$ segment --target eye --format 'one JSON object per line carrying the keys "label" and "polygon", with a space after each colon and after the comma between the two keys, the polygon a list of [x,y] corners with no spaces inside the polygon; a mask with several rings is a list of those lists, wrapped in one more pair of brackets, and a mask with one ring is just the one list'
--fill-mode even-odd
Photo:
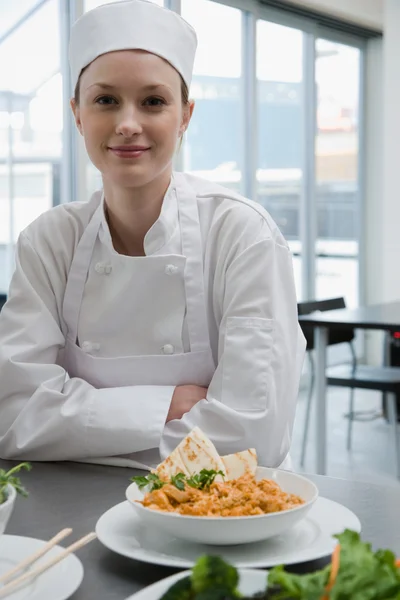
{"label": "eye", "polygon": [[116,104],[116,100],[113,97],[105,95],[98,97],[95,101],[95,103],[106,106]]}
{"label": "eye", "polygon": [[146,99],[143,104],[146,106],[155,107],[160,107],[166,104],[165,100],[162,98],[153,96]]}

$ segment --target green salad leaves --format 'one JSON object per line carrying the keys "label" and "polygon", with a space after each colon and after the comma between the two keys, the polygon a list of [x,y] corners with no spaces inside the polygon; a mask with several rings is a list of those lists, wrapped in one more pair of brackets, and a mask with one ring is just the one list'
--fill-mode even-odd
{"label": "green salad leaves", "polygon": [[237,587],[239,580],[239,575],[237,569],[218,556],[204,555],[199,558],[194,566],[190,575],[179,580],[169,588],[160,600],[233,600],[240,597]]}
{"label": "green salad leaves", "polygon": [[[287,572],[283,566],[272,568],[266,578],[266,587],[254,596],[251,600],[400,600],[400,562],[396,560],[394,554],[388,550],[373,551],[370,544],[361,541],[359,534],[353,531],[347,530],[337,536],[339,545],[334,554],[333,562],[323,569],[310,574],[298,575]],[[192,570],[191,575],[175,583],[160,600],[235,600],[241,597],[245,600],[238,590],[239,576],[237,569],[217,556],[207,555],[199,558]]]}
{"label": "green salad leaves", "polygon": [[342,534],[336,536],[340,545],[339,564],[338,572],[331,589],[327,594],[326,590],[332,565],[328,565],[325,569],[306,575],[296,575],[286,572],[283,567],[276,567],[269,572],[268,585],[277,590],[276,594],[270,597],[279,600],[320,600],[325,597],[330,600],[400,600],[400,569],[396,566],[395,555],[388,550],[380,550],[373,552],[370,544],[362,542],[358,533],[346,529]]}

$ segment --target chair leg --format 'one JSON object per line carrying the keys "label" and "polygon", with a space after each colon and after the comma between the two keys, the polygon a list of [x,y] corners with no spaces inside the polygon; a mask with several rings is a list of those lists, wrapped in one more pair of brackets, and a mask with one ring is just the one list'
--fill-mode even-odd
{"label": "chair leg", "polygon": [[354,400],[355,388],[351,388],[350,393],[349,409],[348,420],[347,442],[347,450],[351,451],[352,441],[353,417],[354,413]]}
{"label": "chair leg", "polygon": [[387,405],[390,428],[391,428],[391,438],[394,455],[395,471],[397,479],[400,479],[400,451],[398,434],[397,407],[397,396],[394,394],[387,394]]}
{"label": "chair leg", "polygon": [[[347,444],[347,450],[350,451],[352,444],[352,437],[354,410],[354,400],[355,388],[351,388],[350,395],[349,408],[348,421]],[[357,359],[353,343],[349,341],[349,344],[352,356],[352,372],[354,376],[357,367]]]}
{"label": "chair leg", "polygon": [[308,353],[311,370],[311,374],[309,391],[307,401],[305,420],[302,443],[301,458],[300,463],[302,467],[304,467],[306,451],[310,421],[312,400],[314,390],[315,374],[315,364],[310,352]]}

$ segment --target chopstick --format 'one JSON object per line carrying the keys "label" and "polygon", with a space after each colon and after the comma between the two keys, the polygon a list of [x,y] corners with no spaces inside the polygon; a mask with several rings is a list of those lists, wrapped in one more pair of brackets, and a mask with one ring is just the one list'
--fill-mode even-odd
{"label": "chopstick", "polygon": [[89,543],[97,537],[95,532],[91,532],[63,550],[60,554],[54,557],[42,565],[28,572],[13,580],[2,588],[0,588],[0,598],[8,594],[16,587],[29,580],[37,577],[61,561],[69,555]]}
{"label": "chopstick", "polygon": [[14,575],[20,571],[25,569],[29,566],[35,562],[66,537],[72,533],[72,528],[67,528],[62,530],[52,538],[40,549],[28,557],[11,569],[5,573],[0,577],[0,583],[4,583],[13,578]]}

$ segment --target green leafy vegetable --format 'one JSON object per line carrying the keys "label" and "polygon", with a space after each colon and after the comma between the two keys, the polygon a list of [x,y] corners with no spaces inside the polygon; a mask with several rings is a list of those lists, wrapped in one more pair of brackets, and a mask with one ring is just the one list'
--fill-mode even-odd
{"label": "green leafy vegetable", "polygon": [[338,573],[330,592],[325,591],[331,570],[331,564],[322,570],[306,575],[296,575],[286,572],[282,566],[271,569],[268,578],[268,585],[279,591],[269,597],[279,600],[320,600],[325,597],[331,600],[400,600],[400,570],[396,567],[394,554],[387,550],[379,550],[374,553],[370,544],[362,542],[358,533],[348,530],[337,536],[340,546],[340,561]]}
{"label": "green leafy vegetable", "polygon": [[184,473],[177,473],[177,474],[171,477],[171,484],[173,485],[178,489],[182,491],[185,489],[185,485],[186,477]]}
{"label": "green leafy vegetable", "polygon": [[215,590],[224,591],[226,595],[236,593],[239,577],[237,569],[233,566],[227,563],[218,556],[208,555],[204,555],[197,560],[192,570],[191,578],[193,590],[196,594],[203,594],[211,590]]}
{"label": "green leafy vegetable", "polygon": [[[186,484],[194,488],[200,489],[204,489],[212,484],[217,475],[225,476],[222,471],[209,470],[203,469],[197,474],[195,474],[188,478],[185,474],[181,472],[171,477],[170,482],[173,485],[178,489],[182,491],[184,490]],[[146,476],[135,476],[131,478],[131,481],[136,483],[140,490],[148,487],[150,492],[161,488],[168,482],[161,480],[156,473],[151,473]]]}
{"label": "green leafy vegetable", "polygon": [[131,478],[132,482],[136,483],[140,490],[148,486],[150,491],[160,489],[167,483],[160,479],[158,475],[154,473],[151,473],[147,476],[135,476]]}
{"label": "green leafy vegetable", "polygon": [[193,596],[192,584],[189,575],[179,580],[172,585],[164,594],[159,600],[192,600]]}
{"label": "green leafy vegetable", "polygon": [[[395,555],[388,550],[372,551],[370,544],[362,542],[358,533],[346,529],[342,534],[338,535],[339,547],[335,553],[333,563],[323,569],[309,574],[297,575],[286,572],[283,566],[275,567],[269,572],[267,589],[262,590],[250,598],[245,598],[241,600],[400,600],[400,563],[395,561]],[[238,570],[218,556],[206,555],[199,558],[193,568],[190,576],[174,584],[160,600],[235,600],[241,596],[237,588],[239,580]]]}
{"label": "green leafy vegetable", "polygon": [[17,493],[25,497],[29,496],[27,490],[23,487],[19,478],[14,475],[23,469],[30,471],[31,467],[30,463],[25,462],[17,465],[8,471],[0,469],[0,504],[4,503],[7,499],[7,486],[10,485],[15,489]]}
{"label": "green leafy vegetable", "polygon": [[239,577],[237,569],[233,566],[227,563],[221,558],[217,556],[206,555],[199,558],[193,568],[190,576],[179,580],[167,590],[160,600],[237,600],[240,596],[237,588]]}
{"label": "green leafy vegetable", "polygon": [[278,566],[271,570],[268,577],[268,588],[273,588],[273,592],[267,596],[279,600],[292,600],[296,599],[311,600],[319,600],[323,597],[328,580],[330,569],[330,565],[323,570],[308,574],[302,575],[297,575],[286,572],[283,566]]}
{"label": "green leafy vegetable", "polygon": [[237,600],[240,596],[239,592],[233,591],[228,591],[223,587],[213,587],[195,595],[194,600]]}
{"label": "green leafy vegetable", "polygon": [[210,470],[202,469],[198,474],[194,474],[189,478],[186,479],[188,485],[194,488],[203,489],[210,486],[214,481],[217,476],[220,475],[224,478],[224,473],[221,471]]}

